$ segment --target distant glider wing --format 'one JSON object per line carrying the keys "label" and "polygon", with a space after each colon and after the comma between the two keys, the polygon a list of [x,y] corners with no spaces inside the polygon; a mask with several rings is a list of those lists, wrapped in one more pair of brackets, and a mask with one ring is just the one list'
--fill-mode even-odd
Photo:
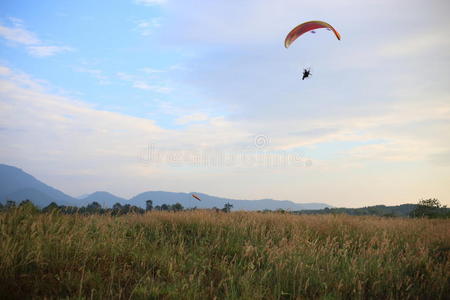
{"label": "distant glider wing", "polygon": [[333,31],[337,39],[340,40],[341,38],[339,32],[334,29],[331,25],[325,22],[321,21],[310,21],[301,24],[297,26],[289,32],[285,39],[285,47],[288,48],[297,38],[305,33],[310,31],[314,31],[315,29],[324,28]]}
{"label": "distant glider wing", "polygon": [[195,194],[191,194],[193,195],[191,196],[199,201],[201,201],[201,199],[197,196]]}

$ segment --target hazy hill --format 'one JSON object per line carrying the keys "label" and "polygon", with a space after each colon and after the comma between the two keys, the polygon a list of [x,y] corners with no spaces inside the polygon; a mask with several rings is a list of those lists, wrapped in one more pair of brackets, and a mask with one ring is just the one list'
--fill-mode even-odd
{"label": "hazy hill", "polygon": [[2,164],[0,164],[0,201],[5,202],[9,196],[11,200],[20,201],[27,199],[31,200],[38,205],[38,202],[43,202],[45,197],[48,196],[50,201],[56,201],[62,205],[73,205],[78,202],[76,199],[38,180],[32,176],[18,168]]}
{"label": "hazy hill", "polygon": [[18,203],[22,202],[22,201],[27,199],[32,200],[32,202],[36,205],[40,207],[44,207],[48,205],[52,202],[58,203],[61,202],[55,199],[54,199],[47,194],[33,188],[24,188],[9,194],[6,196],[7,200],[12,200]]}
{"label": "hazy hill", "polygon": [[128,202],[129,201],[125,199],[114,195],[108,192],[104,191],[97,191],[79,200],[82,205],[86,205],[93,202],[97,202],[105,208],[111,208],[115,203],[119,203],[123,204]]}

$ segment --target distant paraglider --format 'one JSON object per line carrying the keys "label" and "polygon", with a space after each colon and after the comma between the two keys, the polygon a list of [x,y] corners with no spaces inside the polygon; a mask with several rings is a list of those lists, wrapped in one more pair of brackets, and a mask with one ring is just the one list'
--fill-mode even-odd
{"label": "distant paraglider", "polygon": [[193,195],[191,196],[199,201],[201,201],[201,199],[197,196],[195,194],[191,194]]}
{"label": "distant paraglider", "polygon": [[302,79],[303,81],[306,77],[307,78],[312,75],[311,70],[310,72],[310,68],[306,69],[304,69]]}
{"label": "distant paraglider", "polygon": [[[340,40],[341,36],[339,32],[333,28],[330,24],[322,21],[310,21],[301,24],[297,26],[289,32],[285,39],[284,43],[286,48],[287,48],[299,37],[305,33],[310,32],[315,34],[317,29],[325,28],[329,31],[333,31],[337,39]],[[306,67],[303,71],[302,80],[303,80],[311,76],[310,68],[306,69]]]}

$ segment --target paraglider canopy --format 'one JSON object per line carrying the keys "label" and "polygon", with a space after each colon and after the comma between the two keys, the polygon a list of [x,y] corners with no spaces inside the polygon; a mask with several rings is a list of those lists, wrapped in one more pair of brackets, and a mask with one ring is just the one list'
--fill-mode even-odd
{"label": "paraglider canopy", "polygon": [[201,199],[197,196],[195,194],[191,194],[193,195],[191,196],[199,201],[201,201]]}
{"label": "paraglider canopy", "polygon": [[341,38],[339,32],[334,29],[331,25],[325,22],[321,21],[310,21],[301,24],[297,26],[289,32],[285,39],[285,47],[288,48],[298,37],[307,32],[311,31],[315,33],[315,29],[325,28],[329,30],[333,31],[337,39],[340,40]]}

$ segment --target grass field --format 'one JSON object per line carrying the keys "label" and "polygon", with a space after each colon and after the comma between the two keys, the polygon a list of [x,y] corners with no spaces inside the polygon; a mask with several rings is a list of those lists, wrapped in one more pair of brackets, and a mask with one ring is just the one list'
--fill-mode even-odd
{"label": "grass field", "polygon": [[299,215],[247,212],[218,213],[210,211],[153,212],[142,215],[126,215],[121,217],[68,215],[30,213],[22,208],[0,214],[0,295],[5,298],[67,298],[152,299],[330,299],[443,299],[450,296],[450,220],[407,219],[399,218],[356,217],[341,215]]}

